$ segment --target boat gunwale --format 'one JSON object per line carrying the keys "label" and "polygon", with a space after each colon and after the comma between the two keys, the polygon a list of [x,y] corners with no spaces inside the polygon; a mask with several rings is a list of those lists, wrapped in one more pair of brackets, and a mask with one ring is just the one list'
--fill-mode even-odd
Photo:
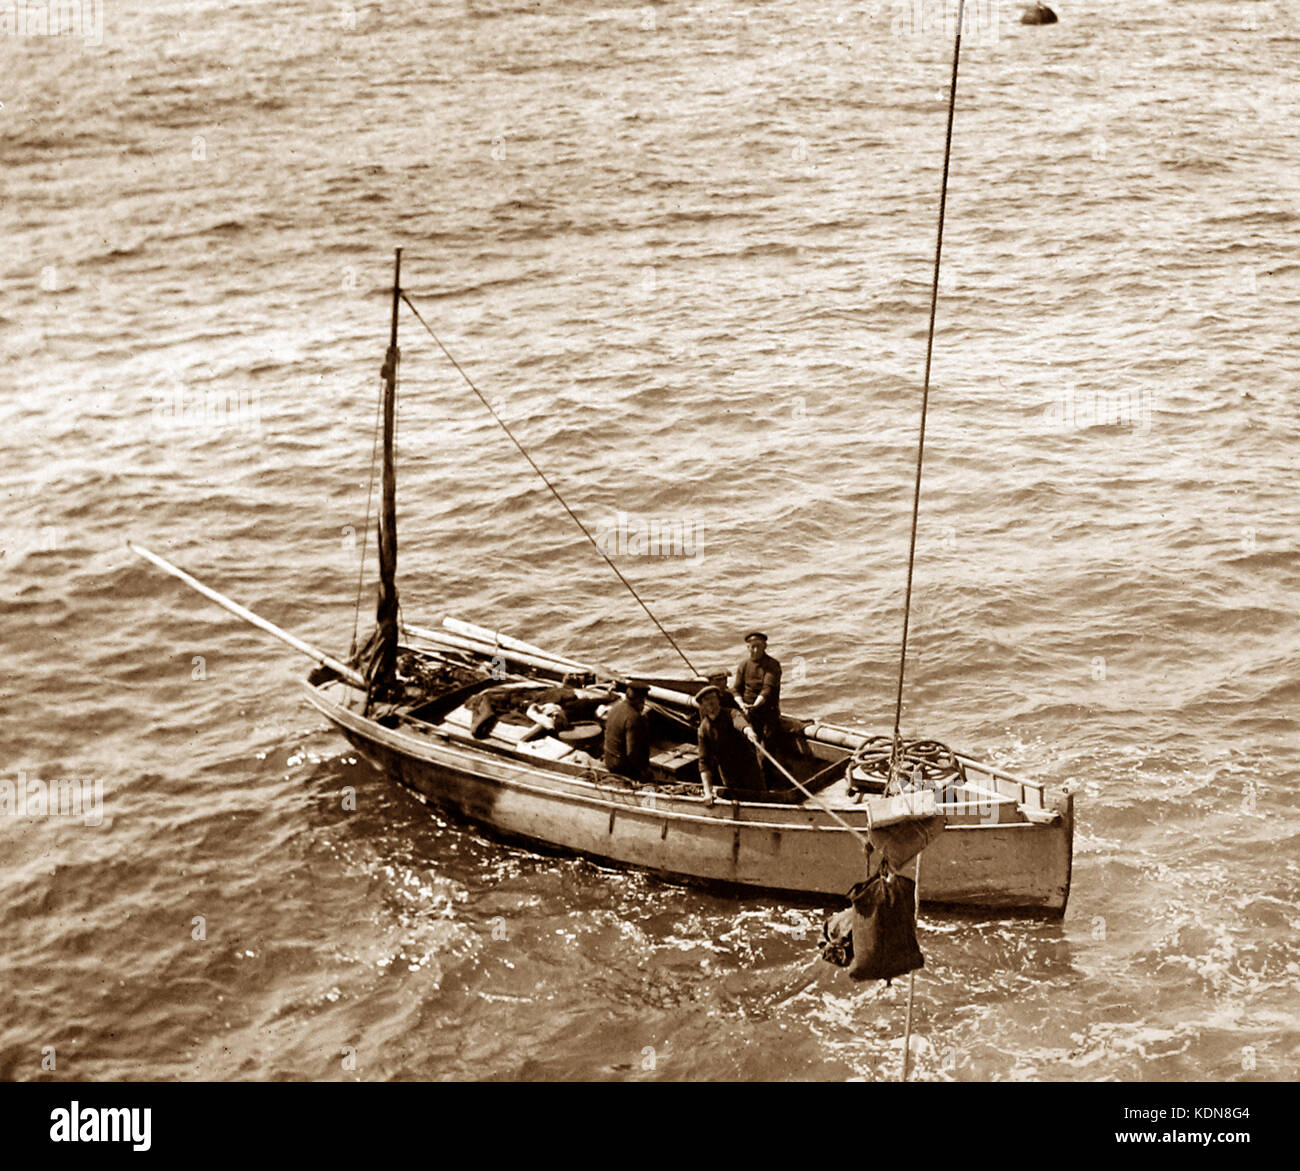
{"label": "boat gunwale", "polygon": [[[835,810],[841,814],[856,814],[863,819],[851,829],[837,824],[826,814],[812,806],[717,800],[710,805],[704,796],[664,794],[651,787],[639,793],[608,788],[587,779],[540,766],[561,766],[576,770],[579,766],[542,758],[528,760],[492,745],[427,725],[448,750],[465,757],[465,748],[489,751],[500,764],[513,771],[535,771],[568,785],[582,785],[595,792],[551,789],[520,778],[487,777],[465,770],[479,782],[511,787],[533,795],[566,802],[575,801],[614,812],[634,813],[713,826],[785,832],[793,831],[844,834],[856,831],[866,833],[873,827],[883,829],[918,818],[947,816],[936,809],[937,801],[922,802],[923,808],[910,810],[906,815],[882,821],[860,803]],[[429,758],[427,741],[387,727],[357,713],[323,695],[320,688],[304,680],[303,685],[313,706],[326,716],[394,751],[404,751],[423,762],[446,767],[462,767]],[[756,820],[743,814],[761,811],[764,815],[779,811],[799,820],[781,821]],[[679,803],[718,811],[711,815],[671,807]],[[906,794],[890,799],[907,808]]]}
{"label": "boat gunwale", "polygon": [[[954,751],[953,756],[964,767],[981,773],[995,783],[1004,781],[1019,788],[1022,792],[1017,803],[1039,809],[1044,809],[1048,788],[1045,782],[1025,778],[962,752]],[[812,742],[851,753],[852,749],[819,736],[819,732],[824,729],[866,742],[876,736],[869,730],[836,723],[819,718],[783,715],[782,720],[792,726],[789,730]],[[432,629],[420,627],[404,627],[405,633],[431,645],[424,647],[414,647],[408,643],[402,648],[418,653],[433,653],[442,659],[449,648],[462,657],[487,658],[492,652],[486,647],[437,645],[447,637]],[[555,654],[533,644],[523,643],[530,652],[550,662],[535,664],[538,668],[556,673],[563,671],[593,672],[593,668],[561,655]],[[503,643],[495,652],[511,656],[511,647]],[[684,691],[677,703],[686,706],[689,697]],[[534,682],[527,674],[520,674],[521,681]],[[519,643],[514,638],[508,638],[508,643]],[[516,662],[526,661],[515,657]]]}

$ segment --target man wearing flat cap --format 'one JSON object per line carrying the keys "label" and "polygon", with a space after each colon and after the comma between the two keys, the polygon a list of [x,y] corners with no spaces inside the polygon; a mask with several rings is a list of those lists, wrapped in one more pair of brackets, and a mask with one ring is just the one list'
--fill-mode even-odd
{"label": "man wearing flat cap", "polygon": [[711,801],[721,784],[720,796],[733,800],[751,800],[761,797],[766,789],[764,774],[756,752],[757,738],[753,728],[737,708],[723,705],[726,694],[720,687],[709,685],[700,690],[694,699],[701,713],[698,737],[699,769],[706,797]]}
{"label": "man wearing flat cap", "polygon": [[766,653],[767,637],[762,632],[754,631],[746,635],[747,656],[738,666],[732,690],[742,708],[746,713],[760,741],[769,745],[780,730],[780,713],[779,709],[781,664]]}
{"label": "man wearing flat cap", "polygon": [[643,711],[650,686],[642,680],[631,680],[626,684],[624,697],[614,704],[606,718],[603,760],[605,767],[612,772],[640,781],[650,780],[649,755],[650,746],[648,720]]}

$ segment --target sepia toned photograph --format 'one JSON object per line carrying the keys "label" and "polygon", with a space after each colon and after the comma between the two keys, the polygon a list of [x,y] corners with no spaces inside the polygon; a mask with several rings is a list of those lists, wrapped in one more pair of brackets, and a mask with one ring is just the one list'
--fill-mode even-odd
{"label": "sepia toned photograph", "polygon": [[383,1083],[903,1083],[917,1111],[945,1083],[1119,1083],[1133,1091],[1096,1115],[1102,1152],[1123,1144],[1247,1146],[1257,1124],[1235,1092],[1300,1074],[1300,735],[1300,350],[1300,8],[1289,0],[865,0],[652,0],[0,0],[1,448],[5,761],[0,769],[0,1097],[37,1082],[51,1105],[23,1121],[44,1141],[160,1151],[128,1083],[312,1083]]}

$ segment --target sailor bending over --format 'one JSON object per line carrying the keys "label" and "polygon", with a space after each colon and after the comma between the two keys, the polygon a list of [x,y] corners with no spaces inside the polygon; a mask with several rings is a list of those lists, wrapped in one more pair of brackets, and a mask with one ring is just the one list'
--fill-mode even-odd
{"label": "sailor bending over", "polygon": [[740,711],[733,707],[723,707],[724,692],[716,686],[707,686],[696,695],[696,702],[701,712],[698,740],[699,767],[706,798],[712,801],[715,794],[731,800],[754,799],[766,791],[765,777],[756,752],[758,739],[754,730]]}

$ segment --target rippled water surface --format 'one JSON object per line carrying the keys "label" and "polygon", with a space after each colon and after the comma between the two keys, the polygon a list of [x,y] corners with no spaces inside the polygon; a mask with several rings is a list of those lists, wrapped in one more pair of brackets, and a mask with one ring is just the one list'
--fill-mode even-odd
{"label": "rippled water surface", "polygon": [[[435,816],[365,766],[299,698],[303,662],[129,555],[124,538],[141,539],[269,618],[336,652],[350,643],[393,245],[406,247],[404,283],[445,342],[594,531],[659,520],[682,534],[681,557],[618,548],[616,560],[697,662],[731,663],[744,629],[763,625],[787,671],[786,709],[887,727],[891,715],[951,44],[933,6],[817,3],[595,5],[568,3],[119,2],[105,11],[100,45],[74,37],[0,36],[3,537],[4,777],[103,783],[103,823],[0,817],[0,1075],[9,1078],[893,1078],[899,1065],[905,986],[859,988],[812,958],[818,911],[720,897],[501,846]],[[1297,537],[1300,262],[1300,12],[1292,3],[1062,3],[1056,27],[1022,28],[1014,6],[979,5],[963,46],[920,528],[905,725],[1076,793],[1078,823],[1071,907],[1060,923],[925,917],[916,1016],[917,1076],[933,1079],[1241,1079],[1294,1077],[1300,1062],[1297,833]],[[408,619],[455,613],[594,660],[672,669],[675,658],[408,315],[400,416],[400,581]]]}

